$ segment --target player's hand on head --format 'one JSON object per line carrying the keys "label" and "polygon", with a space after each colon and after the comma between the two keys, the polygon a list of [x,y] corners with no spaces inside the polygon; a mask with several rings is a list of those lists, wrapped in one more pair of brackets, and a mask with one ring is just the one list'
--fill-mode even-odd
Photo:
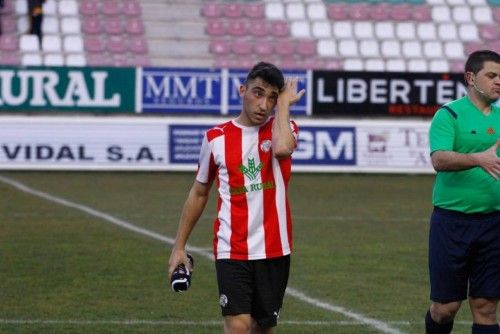
{"label": "player's hand on head", "polygon": [[292,105],[299,101],[305,93],[305,89],[303,89],[298,92],[297,93],[298,77],[292,77],[294,78],[286,77],[285,80],[285,84],[282,91],[279,96],[278,99],[285,99],[287,100],[289,105]]}

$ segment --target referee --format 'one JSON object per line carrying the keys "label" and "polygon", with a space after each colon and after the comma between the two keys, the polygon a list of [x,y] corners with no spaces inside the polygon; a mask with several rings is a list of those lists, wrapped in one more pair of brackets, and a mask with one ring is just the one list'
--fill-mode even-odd
{"label": "referee", "polygon": [[493,51],[482,50],[471,53],[465,65],[466,96],[448,103],[439,109],[432,120],[429,134],[432,165],[437,172],[432,199],[434,207],[430,220],[429,249],[430,298],[432,302],[425,318],[426,333],[437,334],[451,333],[455,316],[464,300],[468,299],[473,321],[471,334],[499,334],[497,314],[498,301],[500,297],[500,109],[495,103],[500,97],[500,55]]}

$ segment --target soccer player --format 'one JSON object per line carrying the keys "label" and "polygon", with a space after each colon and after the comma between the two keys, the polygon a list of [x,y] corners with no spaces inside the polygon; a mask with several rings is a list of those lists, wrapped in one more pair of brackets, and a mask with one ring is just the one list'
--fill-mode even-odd
{"label": "soccer player", "polygon": [[433,201],[434,209],[430,219],[429,248],[430,297],[432,302],[425,320],[427,333],[450,333],[453,327],[453,320],[463,301],[468,297],[470,309],[473,317],[472,334],[499,334],[499,327],[496,315],[500,293],[500,107],[493,105],[500,96],[500,54],[487,50],[472,52],[465,64],[465,79],[467,86],[467,95],[457,100],[448,103],[438,110],[431,123],[430,132],[430,147],[432,164],[437,173],[433,191]]}
{"label": "soccer player", "polygon": [[306,90],[297,91],[297,78],[284,78],[282,72],[272,64],[261,62],[252,67],[239,91],[242,101],[242,110],[237,118],[209,129],[204,136],[200,154],[197,174],[182,211],[175,242],[169,261],[169,276],[177,265],[183,263],[189,268],[185,246],[189,236],[205,207],[211,186],[215,179],[218,192],[218,213],[214,223],[213,248],[219,293],[219,302],[224,320],[224,333],[272,333],[272,328],[276,326],[288,280],[292,245],[292,226],[287,194],[288,183],[291,175],[291,155],[297,144],[298,127],[295,122],[290,120],[289,107],[298,101],[304,94]]}

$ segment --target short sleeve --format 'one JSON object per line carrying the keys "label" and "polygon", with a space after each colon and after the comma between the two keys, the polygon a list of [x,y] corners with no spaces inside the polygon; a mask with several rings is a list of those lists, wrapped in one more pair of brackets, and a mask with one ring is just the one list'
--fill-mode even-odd
{"label": "short sleeve", "polygon": [[430,153],[441,150],[444,151],[453,151],[454,147],[455,135],[455,119],[448,110],[442,108],[435,114],[432,120],[429,132]]}
{"label": "short sleeve", "polygon": [[206,183],[210,182],[214,179],[216,170],[212,152],[211,151],[206,133],[203,138],[199,157],[198,166],[198,172],[197,170],[196,180],[202,183]]}

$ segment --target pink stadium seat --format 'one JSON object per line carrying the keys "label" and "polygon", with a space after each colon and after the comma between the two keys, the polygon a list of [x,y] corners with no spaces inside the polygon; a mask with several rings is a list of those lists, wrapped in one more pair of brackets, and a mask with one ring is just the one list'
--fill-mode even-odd
{"label": "pink stadium seat", "polygon": [[241,39],[240,39],[233,41],[232,46],[231,48],[234,53],[238,55],[246,55],[251,53],[252,51],[252,45],[249,41]]}
{"label": "pink stadium seat", "polygon": [[490,25],[484,25],[479,27],[480,35],[485,41],[494,41],[500,38],[500,27],[496,24],[492,24]]}
{"label": "pink stadium seat", "polygon": [[2,30],[1,30],[3,34],[7,34],[14,33],[17,31],[17,22],[15,18],[15,17],[6,15],[1,18]]}
{"label": "pink stadium seat", "polygon": [[228,24],[227,31],[229,35],[239,37],[239,36],[243,36],[247,34],[247,28],[246,23],[244,20],[238,19],[232,19],[234,20],[230,20]]}
{"label": "pink stadium seat", "polygon": [[296,49],[298,54],[305,57],[310,57],[316,55],[316,41],[312,40],[299,40],[296,45]]}
{"label": "pink stadium seat", "polygon": [[217,3],[208,2],[204,2],[201,11],[203,16],[209,18],[219,18],[223,16],[223,11],[221,6]]}
{"label": "pink stadium seat", "polygon": [[264,19],[265,17],[265,6],[261,3],[253,2],[247,3],[243,10],[245,16],[249,18],[256,19]]}
{"label": "pink stadium seat", "polygon": [[389,11],[390,7],[385,3],[379,3],[374,5],[370,6],[369,13],[371,19],[376,21],[380,21],[387,20],[389,16]]}
{"label": "pink stadium seat", "polygon": [[272,21],[271,24],[270,29],[271,35],[272,35],[276,37],[288,37],[290,32],[289,27],[287,21]]}
{"label": "pink stadium seat", "polygon": [[84,49],[89,52],[96,53],[102,52],[106,49],[105,48],[104,44],[101,38],[94,36],[92,37],[88,37],[84,39]]}
{"label": "pink stadium seat", "polygon": [[304,69],[304,65],[302,60],[293,58],[291,57],[287,57],[283,58],[281,63],[281,67],[285,69]]}
{"label": "pink stadium seat", "polygon": [[80,13],[87,16],[93,16],[98,14],[99,10],[98,6],[97,1],[91,0],[80,1]]}
{"label": "pink stadium seat", "polygon": [[206,31],[208,35],[213,36],[224,36],[226,33],[225,21],[224,21],[220,19],[208,19],[207,24]]}
{"label": "pink stadium seat", "polygon": [[124,28],[120,17],[111,17],[104,20],[104,31],[108,34],[116,35],[117,34],[121,34],[124,32]]}
{"label": "pink stadium seat", "polygon": [[390,15],[394,20],[399,21],[406,21],[410,20],[411,16],[411,12],[410,7],[406,4],[397,4],[392,6],[391,7]]}
{"label": "pink stadium seat", "polygon": [[278,55],[286,56],[289,55],[293,55],[295,52],[295,45],[292,41],[288,40],[278,40],[275,46],[275,50]]}
{"label": "pink stadium seat", "polygon": [[140,16],[142,13],[141,7],[138,1],[134,0],[127,0],[122,3],[122,13],[128,16]]}
{"label": "pink stadium seat", "polygon": [[362,21],[370,19],[369,18],[369,10],[370,8],[368,4],[364,3],[354,3],[350,5],[349,6],[349,17],[354,20]]}
{"label": "pink stadium seat", "polygon": [[249,29],[249,34],[255,37],[261,37],[266,36],[270,33],[270,28],[268,22],[265,20],[252,20],[251,22],[250,20],[248,31]]}
{"label": "pink stadium seat", "polygon": [[257,55],[262,56],[268,56],[273,54],[274,52],[274,42],[267,40],[263,40],[261,41],[257,40],[254,45],[254,50]]}
{"label": "pink stadium seat", "polygon": [[481,42],[469,42],[464,44],[464,49],[466,56],[467,56],[473,52],[479,50],[484,49],[487,47]]}
{"label": "pink stadium seat", "polygon": [[136,38],[131,38],[129,41],[129,50],[134,53],[139,54],[144,54],[148,53],[148,46],[146,40],[143,38],[134,37]]}
{"label": "pink stadium seat", "polygon": [[223,12],[225,17],[232,18],[241,18],[243,15],[243,8],[241,4],[236,2],[231,2],[227,3],[224,3],[222,9],[223,7]]}
{"label": "pink stadium seat", "polygon": [[327,70],[338,70],[342,69],[342,62],[341,64],[340,60],[334,59],[327,59],[322,62],[321,68]]}
{"label": "pink stadium seat", "polygon": [[463,73],[464,71],[464,67],[465,65],[464,61],[457,60],[450,62],[450,72],[457,73]]}
{"label": "pink stadium seat", "polygon": [[96,54],[87,54],[87,57],[86,55],[88,65],[93,66],[107,66],[111,65],[111,58],[107,55],[102,53],[98,53]]}
{"label": "pink stadium seat", "polygon": [[3,35],[1,36],[0,37],[0,50],[9,52],[12,51],[17,51],[19,46],[19,41],[16,35]]}
{"label": "pink stadium seat", "polygon": [[5,65],[19,65],[21,62],[21,58],[19,54],[15,53],[6,53],[2,52],[0,56],[0,64]]}
{"label": "pink stadium seat", "polygon": [[102,32],[103,32],[100,19],[96,17],[86,17],[85,19],[81,20],[82,27],[82,31],[87,34],[98,34]]}
{"label": "pink stadium seat", "polygon": [[115,16],[120,14],[120,8],[118,2],[115,0],[103,0],[101,6],[101,12],[106,15],[111,16]]}
{"label": "pink stadium seat", "polygon": [[495,6],[497,7],[493,8],[493,16],[496,21],[496,22],[500,22],[500,6]]}
{"label": "pink stadium seat", "polygon": [[495,41],[490,43],[491,50],[496,51],[494,52],[500,53],[500,40]]}
{"label": "pink stadium seat", "polygon": [[145,28],[143,22],[140,18],[129,18],[126,22],[126,24],[125,29],[127,33],[134,35],[140,35],[144,34],[145,30]]}
{"label": "pink stadium seat", "polygon": [[331,19],[335,21],[335,20],[339,20],[340,21],[345,20],[349,17],[347,7],[348,6],[344,3],[333,3],[327,5],[327,16]]}
{"label": "pink stadium seat", "polygon": [[14,7],[13,0],[6,0],[5,2],[4,0],[4,5],[1,9],[0,7],[0,14],[5,16],[6,15],[13,14],[14,12]]}
{"label": "pink stadium seat", "polygon": [[209,45],[209,49],[211,53],[218,55],[226,55],[230,53],[231,51],[231,45],[229,41],[225,40],[212,40]]}
{"label": "pink stadium seat", "polygon": [[411,8],[411,15],[414,20],[418,22],[428,22],[432,20],[430,6],[426,5],[416,5]]}
{"label": "pink stadium seat", "polygon": [[123,67],[128,66],[129,62],[128,56],[123,54],[114,54],[111,58],[111,65],[117,67]]}
{"label": "pink stadium seat", "polygon": [[127,44],[123,37],[119,36],[109,36],[107,41],[106,48],[109,52],[114,53],[123,53],[127,51]]}

